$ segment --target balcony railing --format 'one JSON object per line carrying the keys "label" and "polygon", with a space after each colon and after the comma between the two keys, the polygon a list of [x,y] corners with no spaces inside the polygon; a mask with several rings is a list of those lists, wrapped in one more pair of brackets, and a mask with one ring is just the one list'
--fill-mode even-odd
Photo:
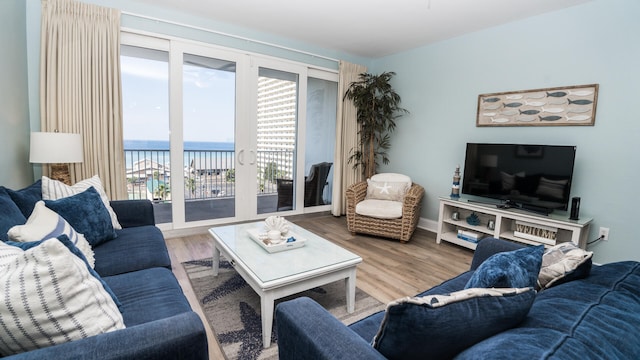
{"label": "balcony railing", "polygon": [[[216,198],[235,197],[235,151],[225,150],[186,150],[183,155],[185,167],[179,176],[184,180],[184,198],[188,201],[202,200]],[[170,170],[170,156],[168,150],[151,150],[143,149],[129,150],[125,149],[126,173],[128,184],[129,199],[149,199],[156,202],[171,202],[171,179],[177,175]],[[272,194],[277,193],[276,184],[276,178],[286,178],[291,179],[294,172],[294,151],[258,151],[256,155],[256,164],[258,171],[256,182],[256,194]]]}

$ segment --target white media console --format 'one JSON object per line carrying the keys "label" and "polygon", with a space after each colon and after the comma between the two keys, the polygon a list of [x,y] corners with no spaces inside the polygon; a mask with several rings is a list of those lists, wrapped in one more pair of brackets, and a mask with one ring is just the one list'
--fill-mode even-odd
{"label": "white media console", "polygon": [[[554,214],[542,215],[515,208],[505,209],[499,208],[495,205],[476,202],[470,202],[467,198],[453,199],[446,197],[440,197],[437,244],[443,240],[475,250],[477,244],[472,240],[465,240],[469,234],[477,234],[479,239],[486,237],[494,237],[534,245],[542,244],[548,247],[558,243],[570,241],[584,249],[586,246],[589,229],[592,218],[582,216],[577,220],[570,220],[567,215]],[[472,212],[476,214],[480,221],[479,225],[471,225],[465,220]],[[453,214],[458,212],[458,219],[453,219]],[[490,222],[494,225],[493,229],[489,228]],[[458,231],[464,231],[460,236]]]}

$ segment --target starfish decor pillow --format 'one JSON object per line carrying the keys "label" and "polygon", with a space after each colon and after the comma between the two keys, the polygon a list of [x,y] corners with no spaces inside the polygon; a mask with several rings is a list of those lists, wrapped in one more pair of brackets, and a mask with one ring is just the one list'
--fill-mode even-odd
{"label": "starfish decor pillow", "polygon": [[367,181],[367,192],[366,199],[389,200],[394,201],[398,201],[402,202],[406,193],[410,186],[407,182],[378,181],[376,181],[369,179]]}

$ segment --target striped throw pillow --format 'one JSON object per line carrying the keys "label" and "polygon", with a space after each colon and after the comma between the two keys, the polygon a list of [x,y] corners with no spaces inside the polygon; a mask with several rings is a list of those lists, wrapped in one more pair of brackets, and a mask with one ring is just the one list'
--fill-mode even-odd
{"label": "striped throw pillow", "polygon": [[82,192],[93,186],[101,197],[101,199],[109,213],[112,223],[114,229],[122,229],[122,228],[118,221],[117,216],[111,207],[108,198],[98,175],[94,175],[93,177],[81,181],[71,186],[65,184],[59,181],[51,179],[45,176],[42,177],[42,200],[56,200],[74,195]]}
{"label": "striped throw pillow", "polygon": [[3,331],[0,331],[0,356],[6,356],[59,344],[125,328],[122,316],[113,300],[97,279],[90,274],[86,265],[83,261],[71,253],[69,249],[55,237],[44,241],[38,246],[25,250],[0,242],[0,286],[3,290],[3,294],[0,298],[0,321],[3,325]]}
{"label": "striped throw pillow", "polygon": [[17,225],[9,229],[8,236],[10,240],[20,242],[27,242],[38,241],[62,235],[66,235],[73,244],[82,252],[92,269],[95,265],[94,254],[90,244],[85,238],[83,234],[76,232],[73,228],[64,218],[45,206],[44,201],[38,201],[36,204],[32,213],[25,225]]}

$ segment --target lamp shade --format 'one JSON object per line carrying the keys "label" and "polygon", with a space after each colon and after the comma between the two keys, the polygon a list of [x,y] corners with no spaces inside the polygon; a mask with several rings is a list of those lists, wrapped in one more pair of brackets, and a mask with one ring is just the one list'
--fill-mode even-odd
{"label": "lamp shade", "polygon": [[30,139],[30,163],[49,163],[53,164],[64,163],[77,163],[83,161],[83,155],[82,138],[80,134],[51,132],[32,132]]}

